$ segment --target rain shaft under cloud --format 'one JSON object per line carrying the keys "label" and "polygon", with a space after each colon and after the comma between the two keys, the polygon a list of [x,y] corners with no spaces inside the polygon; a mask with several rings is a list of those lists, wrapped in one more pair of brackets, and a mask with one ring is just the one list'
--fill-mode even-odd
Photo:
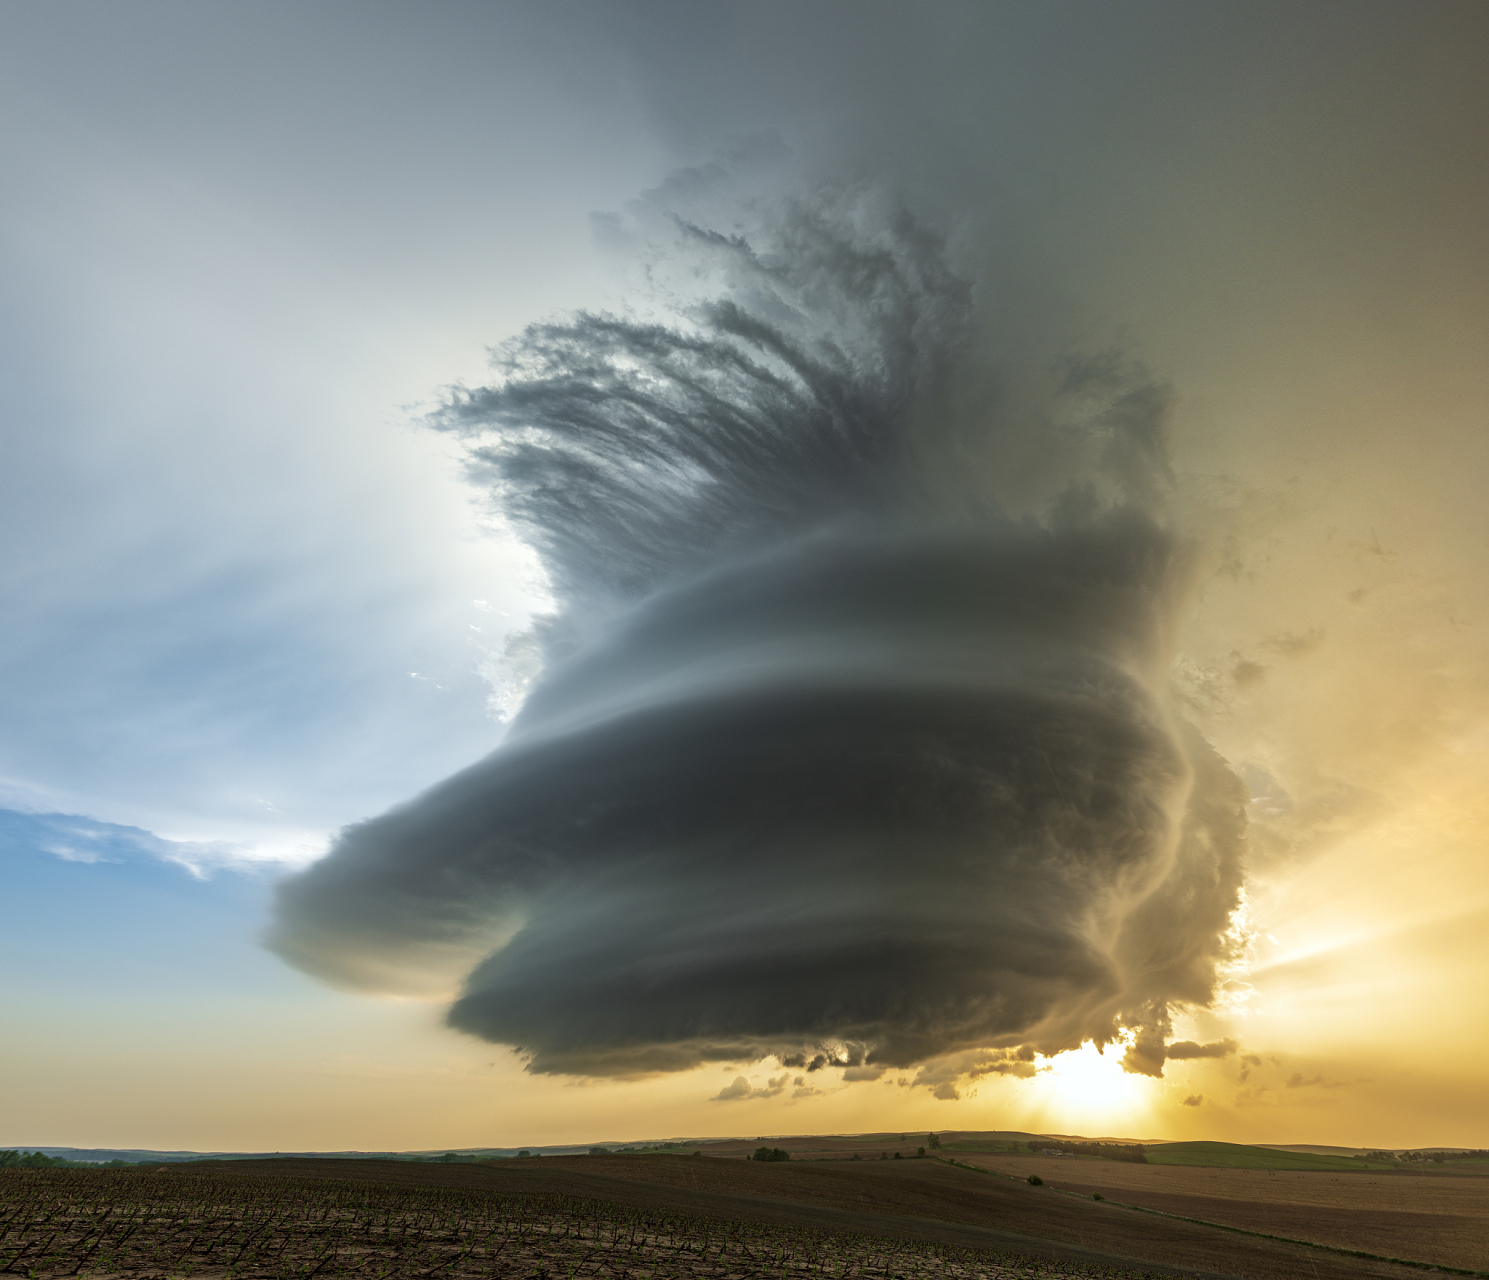
{"label": "rain shaft under cloud", "polygon": [[496,382],[455,396],[436,424],[467,441],[472,472],[544,561],[557,608],[536,630],[547,665],[498,751],[407,804],[343,832],[331,855],[282,886],[270,945],[299,968],[353,989],[458,992],[450,1025],[523,1050],[537,1072],[618,1076],[775,1056],[790,1065],[905,1066],[957,1051],[1027,1045],[1049,1052],[1130,1029],[1161,1045],[1170,1008],[1210,1000],[1239,891],[1243,792],[1216,755],[1172,711],[1166,689],[1173,629],[1187,589],[1186,553],[1163,513],[1165,389],[1117,356],[1059,362],[1043,398],[1015,395],[992,377],[980,316],[992,306],[948,268],[942,244],[908,220],[843,210],[789,213],[744,239],[682,226],[677,249],[712,285],[666,322],[590,314],[533,328],[498,355]]}

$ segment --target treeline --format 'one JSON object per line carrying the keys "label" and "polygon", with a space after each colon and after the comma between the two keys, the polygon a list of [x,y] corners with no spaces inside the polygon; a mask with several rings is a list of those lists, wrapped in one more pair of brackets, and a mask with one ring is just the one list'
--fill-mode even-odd
{"label": "treeline", "polygon": [[152,1161],[133,1162],[116,1159],[105,1162],[74,1161],[61,1157],[50,1157],[39,1151],[12,1150],[0,1150],[0,1169],[15,1168],[63,1168],[86,1169],[113,1168],[133,1168],[142,1163],[159,1163]]}
{"label": "treeline", "polygon": [[789,1161],[791,1157],[789,1151],[779,1148],[772,1148],[761,1146],[753,1154],[750,1158],[755,1161],[770,1162]]}
{"label": "treeline", "polygon": [[1025,1144],[1031,1152],[1059,1152],[1063,1154],[1092,1156],[1117,1161],[1135,1163],[1149,1163],[1144,1148],[1141,1144],[1128,1144],[1047,1140],[1030,1141]]}
{"label": "treeline", "polygon": [[1374,1162],[1394,1161],[1399,1162],[1425,1162],[1442,1163],[1448,1160],[1483,1159],[1489,1158],[1489,1150],[1435,1151],[1401,1151],[1375,1150],[1356,1155],[1350,1158],[1361,1161]]}
{"label": "treeline", "polygon": [[[75,1161],[60,1157],[50,1157],[39,1151],[26,1152],[22,1150],[0,1150],[0,1169],[15,1168],[124,1169],[138,1168],[143,1165],[158,1166],[163,1162],[157,1158],[138,1161],[129,1161],[118,1159],[106,1161]],[[169,1161],[172,1165],[193,1163],[190,1161]]]}
{"label": "treeline", "polygon": [[18,1150],[2,1150],[0,1154],[0,1168],[56,1168],[67,1167],[69,1162],[59,1157],[49,1157],[37,1150],[29,1153]]}

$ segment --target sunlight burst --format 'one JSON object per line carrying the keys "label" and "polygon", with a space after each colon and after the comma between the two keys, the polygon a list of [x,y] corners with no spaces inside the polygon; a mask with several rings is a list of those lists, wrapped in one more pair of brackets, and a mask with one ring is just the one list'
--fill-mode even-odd
{"label": "sunlight burst", "polygon": [[1041,1063],[1041,1072],[1027,1086],[1036,1095],[1038,1112],[1061,1128],[1095,1134],[1145,1119],[1152,1109],[1156,1082],[1148,1077],[1125,1072],[1121,1065],[1124,1044],[1109,1045],[1104,1053],[1088,1040],[1079,1049],[1061,1053]]}

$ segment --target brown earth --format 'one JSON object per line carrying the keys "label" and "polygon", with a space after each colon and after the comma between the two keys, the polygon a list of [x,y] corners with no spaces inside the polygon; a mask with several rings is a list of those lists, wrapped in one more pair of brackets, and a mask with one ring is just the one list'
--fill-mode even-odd
{"label": "brown earth", "polygon": [[[509,1194],[560,1194],[734,1221],[797,1225],[1124,1268],[1177,1269],[1180,1274],[1260,1280],[1353,1280],[1360,1277],[1399,1280],[1423,1275],[1419,1269],[1280,1242],[1142,1212],[989,1173],[958,1169],[934,1159],[759,1163],[738,1159],[658,1155],[544,1157],[476,1164],[298,1159],[224,1162],[195,1168],[224,1175],[353,1178],[411,1186],[482,1188]],[[1048,1160],[1060,1175],[1070,1171],[1063,1161]],[[1035,1167],[1021,1158],[1018,1166],[1025,1174]]]}
{"label": "brown earth", "polygon": [[1489,1269],[1489,1178],[1446,1174],[1286,1171],[1156,1166],[1087,1159],[959,1153],[956,1158],[1018,1179],[1036,1173],[1049,1185],[1087,1196],[1098,1192],[1109,1200],[1253,1231],[1393,1257],[1471,1269]]}
{"label": "brown earth", "polygon": [[221,1173],[175,1166],[149,1171],[57,1169],[0,1171],[0,1274],[55,1280],[307,1280],[318,1275],[364,1280],[671,1280],[969,1280],[1155,1280],[1153,1271],[1016,1257],[986,1250],[788,1225],[741,1222],[551,1194],[503,1194],[480,1188],[392,1181]]}

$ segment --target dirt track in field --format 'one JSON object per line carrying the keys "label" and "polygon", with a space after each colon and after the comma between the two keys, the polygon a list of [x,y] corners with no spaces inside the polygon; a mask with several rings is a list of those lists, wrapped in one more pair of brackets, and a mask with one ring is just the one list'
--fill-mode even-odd
{"label": "dirt track in field", "polygon": [[1463,1268],[1489,1270],[1489,1178],[1443,1174],[1320,1172],[1193,1168],[1031,1156],[1002,1156],[957,1153],[957,1159],[1021,1179],[1035,1172],[1051,1186],[1204,1221],[1388,1256]]}

